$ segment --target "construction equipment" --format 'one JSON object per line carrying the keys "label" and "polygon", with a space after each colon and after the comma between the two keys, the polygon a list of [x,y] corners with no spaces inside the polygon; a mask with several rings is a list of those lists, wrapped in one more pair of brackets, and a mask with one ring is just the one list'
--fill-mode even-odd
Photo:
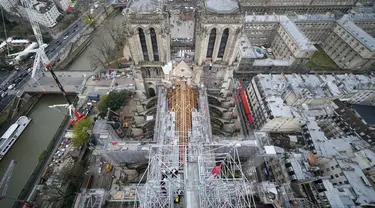
{"label": "construction equipment", "polygon": [[[48,62],[46,65],[45,63],[46,70],[50,72],[52,76],[60,90],[67,102],[67,104],[50,106],[51,107],[53,107],[62,106],[67,108],[69,112],[69,114],[72,118],[70,121],[71,124],[74,125],[81,120],[88,118],[85,115],[77,111],[74,107],[63,87],[59,81],[56,75],[52,69],[50,64]],[[73,116],[74,113],[74,118]]]}
{"label": "construction equipment", "polygon": [[37,21],[35,21],[39,18],[35,16],[33,5],[33,1],[27,0],[22,0],[22,5],[26,8],[27,14],[33,30],[36,39],[39,46],[39,48],[36,53],[34,61],[32,73],[31,77],[37,80],[37,77],[41,75],[44,68],[42,64],[45,64],[49,62],[48,58],[45,53],[44,49],[45,45],[43,42],[43,39],[41,31],[39,25]]}
{"label": "construction equipment", "polygon": [[0,191],[1,195],[0,196],[0,200],[6,199],[11,200],[17,202],[21,202],[21,205],[22,203],[24,207],[34,207],[34,204],[25,200],[19,200],[19,199],[7,196],[6,195],[10,179],[11,179],[13,172],[16,163],[15,160],[12,160],[9,165],[0,183]]}

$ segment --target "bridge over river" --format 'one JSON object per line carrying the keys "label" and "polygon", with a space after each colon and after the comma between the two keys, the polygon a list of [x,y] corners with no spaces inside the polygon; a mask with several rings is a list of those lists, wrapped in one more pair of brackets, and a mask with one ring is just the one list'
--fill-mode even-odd
{"label": "bridge over river", "polygon": [[[82,72],[76,71],[72,72],[72,71],[67,72],[67,71],[62,72],[56,71],[55,73],[65,90],[69,94],[75,94],[81,92],[84,88],[86,81],[88,77],[92,76],[92,72]],[[61,93],[52,76],[49,72],[44,72],[44,74],[38,78],[34,79],[31,79],[26,83],[22,89],[23,92],[28,93],[49,93],[47,94]]]}

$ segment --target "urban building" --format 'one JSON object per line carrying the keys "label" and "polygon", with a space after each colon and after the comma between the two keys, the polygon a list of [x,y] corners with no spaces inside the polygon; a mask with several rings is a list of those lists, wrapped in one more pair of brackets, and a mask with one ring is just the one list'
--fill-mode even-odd
{"label": "urban building", "polygon": [[[52,27],[56,25],[57,23],[57,18],[61,15],[58,10],[55,4],[52,0],[32,0],[33,9],[31,11],[31,15],[35,16],[38,23],[46,27]],[[26,19],[28,19],[28,12],[27,14],[28,9],[23,6],[21,1],[13,0],[1,0],[0,5],[8,12],[14,15],[22,17]],[[65,1],[67,0],[62,0]]]}
{"label": "urban building", "polygon": [[[241,42],[240,53],[238,58],[239,66],[236,70],[238,72],[265,69],[272,70],[274,67],[280,70],[286,68],[290,69],[303,68],[309,59],[317,50],[314,46],[299,29],[295,23],[288,17],[284,15],[250,15],[245,16],[244,25],[244,35]],[[267,58],[265,57],[264,53],[267,53]]]}
{"label": "urban building", "polygon": [[[306,139],[308,149],[312,151],[315,155],[318,167],[321,169],[322,176],[328,177],[333,186],[341,192],[348,194],[356,206],[372,204],[375,196],[375,191],[366,177],[359,164],[355,159],[362,161],[358,156],[358,152],[363,150],[372,151],[369,144],[365,141],[355,136],[348,136],[341,138],[328,140],[317,124],[314,119],[309,119],[302,127],[302,132]],[[373,161],[375,154],[371,155],[366,154],[373,157],[368,159]]]}
{"label": "urban building", "polygon": [[11,14],[16,14],[18,13],[17,9],[18,11],[18,1],[16,0],[0,0],[0,6],[2,6],[5,11]]}
{"label": "urban building", "polygon": [[[348,18],[352,21],[359,27],[367,33],[373,37],[375,37],[375,13],[373,12],[369,13],[353,13],[348,15]],[[373,7],[372,10],[374,10]]]}
{"label": "urban building", "polygon": [[64,11],[67,11],[70,7],[70,0],[54,0],[55,4],[61,9]]}
{"label": "urban building", "polygon": [[271,132],[292,132],[299,129],[299,123],[305,116],[298,111],[303,107],[308,107],[308,105],[320,105],[338,99],[353,103],[361,104],[362,103],[374,105],[373,101],[375,82],[374,77],[362,75],[345,74],[337,75],[302,75],[292,74],[270,75],[263,75],[261,74],[256,76],[251,80],[251,84],[247,88],[247,95],[251,107],[252,115],[254,118],[256,128],[262,131]]}
{"label": "urban building", "polygon": [[[293,0],[289,1],[281,0],[271,0],[267,1],[259,0],[239,0],[240,10],[249,14],[270,14],[277,13],[275,14],[299,13],[323,13],[335,11],[338,11],[346,13],[350,11],[355,6],[358,1],[354,0],[333,0],[329,1],[323,0]],[[367,3],[367,0],[362,2]],[[368,2],[371,4],[372,2]]]}
{"label": "urban building", "polygon": [[322,45],[324,50],[340,68],[347,69],[353,69],[355,70],[366,69],[372,66],[375,62],[375,39],[358,26],[352,21],[351,21],[347,15],[345,15],[335,22],[337,23],[335,26],[326,38]]}

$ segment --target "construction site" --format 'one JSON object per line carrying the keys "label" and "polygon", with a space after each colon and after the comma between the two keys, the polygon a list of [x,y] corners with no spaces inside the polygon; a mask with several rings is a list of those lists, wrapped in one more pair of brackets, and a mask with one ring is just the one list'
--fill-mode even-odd
{"label": "construction site", "polygon": [[154,140],[157,144],[150,147],[150,157],[146,183],[138,186],[136,195],[139,202],[139,207],[222,207],[250,207],[252,203],[252,191],[249,183],[245,178],[240,165],[239,157],[236,145],[221,145],[214,141],[211,132],[211,126],[206,93],[204,88],[195,88],[183,82],[177,82],[170,89],[159,88],[157,117],[156,119]]}
{"label": "construction site", "polygon": [[159,85],[157,89],[157,105],[153,141],[148,143],[136,142],[123,142],[122,148],[108,149],[101,149],[97,148],[94,152],[103,162],[112,164],[115,170],[111,172],[114,178],[120,178],[125,165],[125,172],[130,176],[129,166],[146,164],[144,171],[138,173],[137,182],[128,182],[119,184],[112,181],[112,185],[108,192],[103,189],[88,189],[80,193],[76,199],[76,207],[102,207],[106,203],[105,207],[138,207],[142,208],[161,207],[187,207],[191,208],[202,207],[250,207],[256,203],[253,194],[254,184],[246,179],[245,174],[242,170],[242,164],[250,158],[254,158],[259,149],[255,140],[247,141],[216,139],[212,134],[207,95],[204,86],[193,86],[184,81],[175,81],[163,85]]}

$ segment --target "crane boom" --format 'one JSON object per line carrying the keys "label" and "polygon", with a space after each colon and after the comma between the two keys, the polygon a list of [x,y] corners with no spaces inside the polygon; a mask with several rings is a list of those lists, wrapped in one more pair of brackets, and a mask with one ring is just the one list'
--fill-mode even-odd
{"label": "crane boom", "polygon": [[39,74],[44,66],[41,64],[49,63],[48,58],[45,53],[44,48],[42,33],[40,29],[39,22],[38,24],[37,19],[38,17],[35,16],[33,5],[33,1],[27,0],[22,0],[23,5],[26,9],[28,18],[32,27],[34,34],[38,44],[39,48],[37,51],[34,61],[32,73],[31,77],[34,78],[38,72]]}
{"label": "crane boom", "polygon": [[0,183],[0,192],[1,190],[0,200],[5,197],[8,187],[9,182],[13,173],[13,172],[15,165],[15,160],[12,160],[9,165]]}
{"label": "crane boom", "polygon": [[46,70],[50,72],[52,76],[60,90],[64,97],[70,106],[71,104],[72,106],[72,103],[68,97],[66,92],[60,82],[56,75],[52,69],[50,65],[51,64],[45,64]]}

